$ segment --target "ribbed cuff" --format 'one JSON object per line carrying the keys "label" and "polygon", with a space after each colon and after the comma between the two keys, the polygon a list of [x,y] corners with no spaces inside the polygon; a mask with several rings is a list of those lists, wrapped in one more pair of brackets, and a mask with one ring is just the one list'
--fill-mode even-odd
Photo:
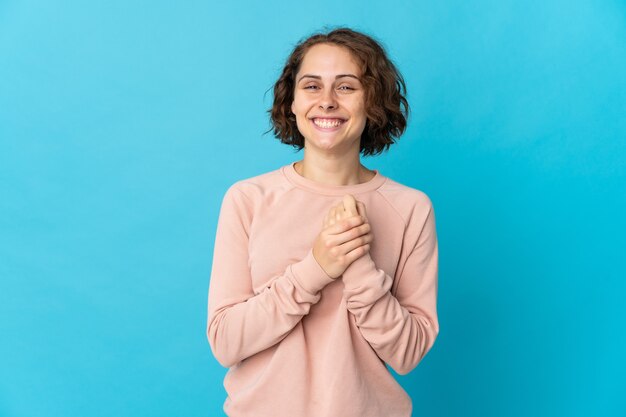
{"label": "ribbed cuff", "polygon": [[327,274],[314,257],[311,248],[302,261],[292,264],[291,267],[292,275],[301,287],[306,291],[312,294],[315,294],[322,290],[325,286],[334,281],[334,279]]}
{"label": "ribbed cuff", "polygon": [[388,292],[392,284],[392,279],[382,270],[378,269],[368,253],[353,262],[346,270],[343,275],[344,289],[344,296],[347,302],[347,306],[349,310],[362,307],[373,304],[387,292]]}
{"label": "ribbed cuff", "polygon": [[343,277],[344,284],[346,288],[362,287],[366,283],[371,283],[372,279],[381,279],[376,266],[368,252],[364,255],[352,262],[344,272]]}

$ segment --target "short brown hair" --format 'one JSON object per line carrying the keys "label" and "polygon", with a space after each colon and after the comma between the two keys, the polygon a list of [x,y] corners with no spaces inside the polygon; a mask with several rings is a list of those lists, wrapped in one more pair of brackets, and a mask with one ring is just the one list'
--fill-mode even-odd
{"label": "short brown hair", "polygon": [[297,128],[295,115],[291,111],[291,105],[294,99],[295,79],[305,54],[312,46],[322,43],[338,45],[347,48],[360,64],[362,72],[362,82],[365,93],[365,108],[367,119],[360,143],[360,152],[364,155],[374,155],[382,152],[395,142],[394,138],[400,137],[406,128],[409,107],[406,97],[406,87],[403,77],[388,57],[380,43],[368,35],[346,28],[338,28],[326,33],[318,32],[299,42],[288,58],[280,76],[274,86],[274,100],[272,108],[268,110],[271,126],[266,133],[272,130],[274,134],[281,142],[295,147],[300,151],[304,146],[304,138]]}

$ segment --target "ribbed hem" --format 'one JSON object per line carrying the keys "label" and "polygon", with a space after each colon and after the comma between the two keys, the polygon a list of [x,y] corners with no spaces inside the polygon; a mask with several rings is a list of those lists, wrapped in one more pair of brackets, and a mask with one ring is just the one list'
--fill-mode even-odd
{"label": "ribbed hem", "polygon": [[388,178],[384,176],[377,170],[374,170],[375,176],[365,183],[350,185],[330,185],[317,182],[302,176],[296,171],[294,166],[297,161],[291,163],[282,167],[281,171],[290,182],[297,187],[303,189],[319,194],[327,195],[340,196],[347,194],[357,194],[372,191],[380,187]]}

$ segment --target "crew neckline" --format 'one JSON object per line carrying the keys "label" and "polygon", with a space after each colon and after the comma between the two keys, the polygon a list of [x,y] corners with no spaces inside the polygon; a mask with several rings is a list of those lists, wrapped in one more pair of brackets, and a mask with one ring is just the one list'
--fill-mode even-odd
{"label": "crew neckline", "polygon": [[298,161],[295,161],[282,167],[282,172],[290,182],[299,188],[308,190],[316,193],[328,195],[342,195],[348,193],[356,194],[371,191],[380,187],[385,182],[386,177],[380,174],[379,170],[374,169],[375,175],[371,179],[364,183],[348,185],[333,185],[320,183],[300,175],[295,169],[295,163]]}

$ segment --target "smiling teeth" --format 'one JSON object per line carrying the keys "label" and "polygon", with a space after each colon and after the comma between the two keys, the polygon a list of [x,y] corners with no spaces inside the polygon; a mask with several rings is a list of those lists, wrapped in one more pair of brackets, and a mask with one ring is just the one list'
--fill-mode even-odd
{"label": "smiling teeth", "polygon": [[335,119],[314,119],[313,122],[318,126],[324,128],[330,128],[339,126],[342,122],[341,120]]}

